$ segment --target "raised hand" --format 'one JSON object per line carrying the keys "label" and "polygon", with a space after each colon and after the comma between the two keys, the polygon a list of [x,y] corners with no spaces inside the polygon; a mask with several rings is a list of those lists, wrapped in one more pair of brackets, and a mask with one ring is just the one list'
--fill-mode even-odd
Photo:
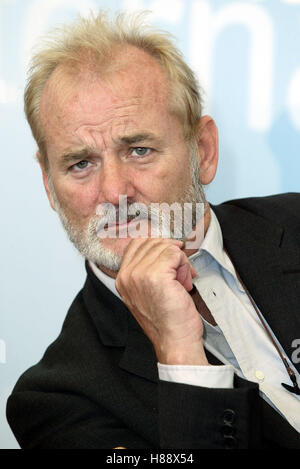
{"label": "raised hand", "polygon": [[122,264],[116,279],[116,287],[127,306],[153,344],[159,363],[171,364],[208,365],[202,342],[203,326],[201,318],[189,293],[192,288],[192,280],[196,273],[182,249],[183,243],[180,241],[160,238],[156,239],[143,239],[139,238],[131,241],[126,250],[123,259]]}

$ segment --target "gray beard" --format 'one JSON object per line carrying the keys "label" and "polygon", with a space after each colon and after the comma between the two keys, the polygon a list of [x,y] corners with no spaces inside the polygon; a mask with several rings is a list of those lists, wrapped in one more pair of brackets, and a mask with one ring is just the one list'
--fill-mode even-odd
{"label": "gray beard", "polygon": [[[90,220],[88,226],[84,229],[78,227],[67,217],[56,196],[50,175],[48,175],[48,184],[53,200],[55,208],[59,216],[61,222],[70,240],[83,257],[89,260],[99,266],[103,266],[113,271],[118,271],[122,261],[122,256],[117,254],[110,249],[103,246],[102,241],[97,234],[97,229],[100,218],[99,216],[93,216]],[[183,206],[184,203],[190,203],[195,207],[197,202],[204,204],[206,200],[203,187],[200,182],[200,173],[198,159],[198,154],[195,149],[190,151],[190,166],[191,184],[184,193],[179,203]],[[196,225],[196,213],[193,209],[192,216],[192,226]],[[186,237],[178,238],[171,232],[169,237],[183,240]]]}

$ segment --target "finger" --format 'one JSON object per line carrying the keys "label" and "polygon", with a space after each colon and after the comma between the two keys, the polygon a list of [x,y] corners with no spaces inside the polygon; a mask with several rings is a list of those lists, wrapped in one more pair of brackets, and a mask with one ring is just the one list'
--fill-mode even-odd
{"label": "finger", "polygon": [[[185,253],[177,246],[176,246],[170,244],[166,246],[162,245],[155,246],[151,252],[151,256],[143,258],[149,263],[151,261],[150,265],[153,273],[157,272],[159,274],[164,272],[168,273],[172,272],[173,278],[177,280],[179,279],[180,283],[185,281],[188,276],[192,280],[192,267]],[[144,265],[140,265],[141,269],[148,267],[146,264]]]}
{"label": "finger", "polygon": [[177,278],[176,276],[177,281],[181,283],[187,291],[188,291],[192,290],[193,286],[193,281],[192,283],[193,275],[193,268],[190,263],[187,263],[180,266],[177,271]]}
{"label": "finger", "polygon": [[177,240],[169,240],[158,238],[157,239],[145,240],[138,239],[132,240],[130,244],[125,252],[115,283],[117,290],[122,297],[125,295],[121,293],[122,285],[125,286],[133,271],[135,275],[135,279],[141,279],[146,275],[144,274],[151,272],[155,266],[162,251],[166,249],[169,246],[176,246],[181,253]]}
{"label": "finger", "polygon": [[146,243],[147,240],[142,238],[138,238],[130,241],[125,250],[123,255],[121,264],[121,268],[123,268],[132,262],[133,258],[138,255],[136,254],[142,250],[142,246]]}
{"label": "finger", "polygon": [[183,252],[180,260],[181,262],[177,269],[176,280],[188,291],[192,290],[193,286],[193,278],[198,275],[197,274],[197,273],[186,255],[187,254]]}
{"label": "finger", "polygon": [[[159,238],[143,239],[141,242],[141,238],[131,241],[125,250],[121,266],[121,268],[127,267],[130,265],[132,268],[141,262],[143,258],[150,255],[152,258],[151,263],[157,256],[159,251],[163,250],[166,246],[170,245],[174,245],[180,248],[182,243],[181,241],[163,238]],[[158,253],[156,250],[158,247]]]}
{"label": "finger", "polygon": [[139,259],[140,254],[138,251],[136,256],[137,260],[134,256],[128,264],[120,268],[116,281],[116,285],[122,284],[125,285],[130,278],[137,284],[147,276],[153,279],[160,279],[164,274],[168,275],[172,275],[173,279],[176,279],[177,269],[179,265],[188,262],[186,256],[176,244],[172,243],[172,239],[168,241],[159,239],[155,241],[153,240],[149,241],[146,246],[142,244],[143,254]]}
{"label": "finger", "polygon": [[[193,264],[189,264],[191,265],[191,272],[192,278],[194,278],[198,275],[196,271],[192,265]],[[186,247],[186,244],[188,240],[186,238],[182,243],[181,249],[183,250],[181,251],[185,251]]]}
{"label": "finger", "polygon": [[[145,244],[140,245],[143,252],[142,258],[137,263],[134,257],[127,266],[120,270],[116,280],[116,286],[118,291],[121,295],[123,297],[126,291],[126,287],[122,295],[122,286],[127,285],[128,275],[129,274],[134,272],[134,282],[130,285],[139,284],[149,273],[152,278],[156,280],[160,278],[162,279],[164,275],[171,276],[170,279],[177,280],[177,273],[179,278],[179,281],[186,290],[190,291],[193,287],[192,282],[192,267],[186,255],[177,244],[170,242],[171,241],[167,242],[160,239],[155,242],[152,240],[147,243],[147,250]],[[138,251],[137,256],[140,255]]]}

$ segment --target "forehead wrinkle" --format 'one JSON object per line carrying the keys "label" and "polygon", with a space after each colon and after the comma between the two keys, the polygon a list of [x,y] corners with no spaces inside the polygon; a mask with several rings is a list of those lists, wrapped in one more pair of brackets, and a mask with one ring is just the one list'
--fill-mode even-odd
{"label": "forehead wrinkle", "polygon": [[135,118],[135,114],[129,111],[129,109],[136,105],[128,105],[124,107],[120,105],[118,109],[123,111],[116,116],[115,109],[111,110],[100,123],[92,124],[86,124],[78,126],[75,130],[75,134],[87,145],[105,149],[109,148],[109,142],[113,142],[115,144],[120,144],[122,137],[131,134],[142,133]]}
{"label": "forehead wrinkle", "polygon": [[[103,128],[108,127],[112,128],[114,125],[119,126],[123,125],[127,125],[130,119],[132,119],[132,113],[129,111],[132,110],[139,104],[134,104],[122,105],[116,106],[112,106],[108,111],[107,109],[102,118],[101,118],[100,114],[97,118],[98,122],[94,123],[84,124],[84,128],[93,130],[97,131],[97,130],[101,131]],[[75,130],[79,130],[81,126],[80,126]],[[101,122],[98,120],[101,119]]]}
{"label": "forehead wrinkle", "polygon": [[110,141],[116,144],[120,139],[120,135],[127,133],[125,128],[128,128],[129,119],[124,120],[118,123],[114,122],[114,118],[110,118],[109,120],[104,123],[92,125],[84,125],[77,128],[75,132],[78,137],[83,141],[86,146],[93,148],[97,148],[101,151],[105,151],[110,145],[109,143]]}

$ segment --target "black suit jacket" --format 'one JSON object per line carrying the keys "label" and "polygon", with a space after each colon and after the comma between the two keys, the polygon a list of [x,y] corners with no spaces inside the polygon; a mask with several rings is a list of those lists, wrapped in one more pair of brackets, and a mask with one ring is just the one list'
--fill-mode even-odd
{"label": "black suit jacket", "polygon": [[[22,448],[113,448],[119,446],[130,448],[269,448],[273,447],[300,448],[299,435],[284,419],[259,397],[257,384],[235,377],[234,389],[216,389],[158,381],[156,358],[152,345],[124,304],[99,281],[87,265],[87,281],[70,308],[58,338],[47,350],[41,361],[22,375],[8,401],[7,416],[12,429]],[[292,342],[300,333],[300,197],[297,193],[278,196],[237,200],[213,207],[222,228],[225,246],[248,289],[289,357],[293,351]],[[213,365],[220,362],[208,352],[208,358]]]}

